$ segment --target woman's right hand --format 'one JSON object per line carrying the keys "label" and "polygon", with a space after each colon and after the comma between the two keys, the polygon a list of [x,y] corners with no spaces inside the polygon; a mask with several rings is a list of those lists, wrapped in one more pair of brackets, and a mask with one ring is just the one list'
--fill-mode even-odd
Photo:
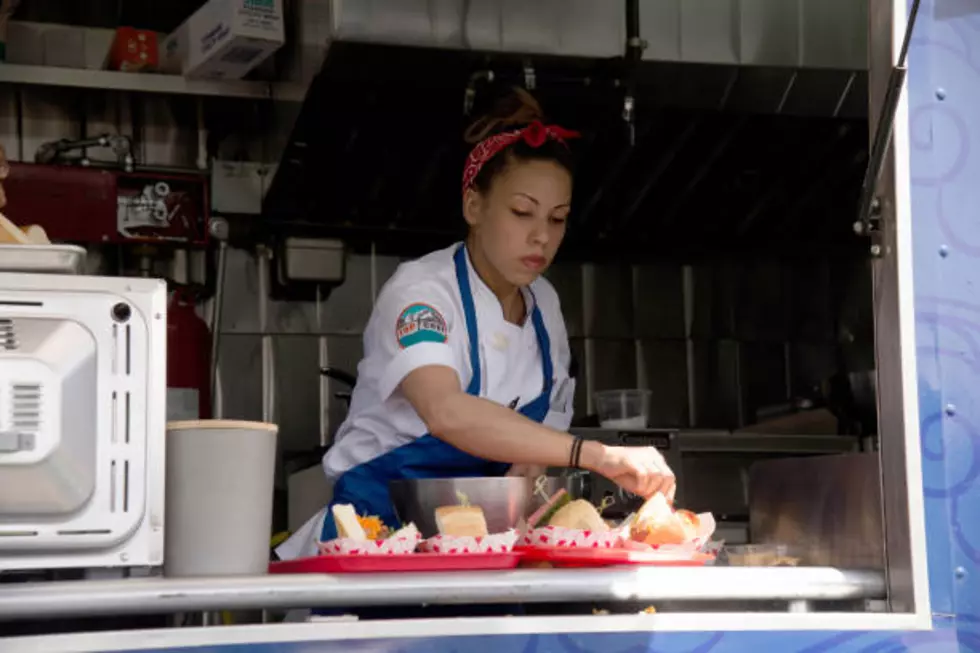
{"label": "woman's right hand", "polygon": [[603,447],[602,453],[593,469],[629,492],[647,498],[658,492],[662,492],[672,502],[676,488],[676,479],[661,453],[654,447],[608,447]]}

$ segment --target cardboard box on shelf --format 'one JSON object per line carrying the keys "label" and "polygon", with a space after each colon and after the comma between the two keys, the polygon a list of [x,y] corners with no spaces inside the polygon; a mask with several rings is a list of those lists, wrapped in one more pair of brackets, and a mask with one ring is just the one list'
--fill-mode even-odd
{"label": "cardboard box on shelf", "polygon": [[43,31],[44,65],[56,67],[85,69],[85,55],[86,51],[85,40],[85,29],[73,27],[51,27]]}
{"label": "cardboard box on shelf", "polygon": [[162,72],[180,73],[187,77],[218,79],[240,79],[266,59],[284,44],[283,0],[210,0],[164,40],[160,55]]}
{"label": "cardboard box on shelf", "polygon": [[[85,28],[54,24],[15,21],[9,23],[7,50],[7,62],[13,64],[44,66],[63,66],[96,70],[105,69],[110,47],[115,34],[114,30],[98,28]],[[67,33],[69,35],[64,44],[59,42],[59,38],[64,38]]]}
{"label": "cardboard box on shelf", "polygon": [[159,44],[156,32],[128,27],[119,27],[116,32],[109,56],[109,69],[130,72],[135,72],[146,69],[151,70],[156,68],[159,62]]}
{"label": "cardboard box on shelf", "polygon": [[44,65],[44,41],[42,37],[43,30],[32,24],[17,22],[10,22],[7,33],[6,62],[13,64],[30,65]]}

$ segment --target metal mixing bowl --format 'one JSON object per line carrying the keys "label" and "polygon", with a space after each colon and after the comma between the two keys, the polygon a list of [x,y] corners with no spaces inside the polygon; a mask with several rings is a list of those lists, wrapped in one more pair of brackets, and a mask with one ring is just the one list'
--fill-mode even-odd
{"label": "metal mixing bowl", "polygon": [[[505,531],[516,526],[519,520],[526,517],[544,502],[543,498],[534,495],[534,479],[519,477],[476,477],[472,478],[416,479],[392,481],[389,486],[392,500],[398,516],[403,523],[413,522],[425,538],[438,534],[435,518],[436,507],[459,505],[458,493],[466,495],[470,504],[482,508],[486,518],[489,532],[494,533]],[[549,476],[545,488],[549,496],[566,485],[566,479]]]}

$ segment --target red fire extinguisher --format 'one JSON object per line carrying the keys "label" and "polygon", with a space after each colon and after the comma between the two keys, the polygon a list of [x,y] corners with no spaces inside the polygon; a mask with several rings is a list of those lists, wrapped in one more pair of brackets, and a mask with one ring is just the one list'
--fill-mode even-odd
{"label": "red fire extinguisher", "polygon": [[173,292],[168,307],[167,356],[167,421],[186,419],[206,419],[211,417],[210,378],[211,336],[207,323],[197,315],[193,296],[179,289]]}

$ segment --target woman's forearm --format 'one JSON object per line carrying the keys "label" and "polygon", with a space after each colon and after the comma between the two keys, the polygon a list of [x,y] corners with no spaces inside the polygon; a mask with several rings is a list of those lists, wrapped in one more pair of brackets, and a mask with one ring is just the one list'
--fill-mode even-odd
{"label": "woman's forearm", "polygon": [[513,464],[506,475],[511,476],[519,476],[534,479],[547,473],[548,467],[543,465],[520,463],[522,464]]}
{"label": "woman's forearm", "polygon": [[[428,366],[412,371],[400,384],[401,390],[433,435],[472,455],[488,460],[516,464],[528,464],[546,466],[565,466],[569,464],[573,438],[569,435],[537,423],[510,409],[486,399],[472,396],[462,391],[457,374],[452,368],[441,366]],[[603,461],[606,449],[599,442],[585,442],[582,448],[579,462],[582,467],[596,471]]]}
{"label": "woman's forearm", "polygon": [[[488,460],[521,465],[565,466],[569,464],[574,437],[537,423],[512,410],[488,400],[469,395],[462,391],[457,373],[450,367],[432,365],[417,369],[408,374],[400,385],[401,390],[433,435],[470,454]],[[647,497],[660,490],[671,497],[675,485],[674,476],[657,450],[652,447],[607,447],[596,441],[584,441],[578,463],[581,467],[601,473],[628,491]]]}
{"label": "woman's forearm", "polygon": [[[547,466],[565,466],[569,464],[573,438],[567,434],[542,425],[494,402],[459,392],[445,398],[431,427],[434,435],[460,449],[478,457],[499,462]],[[580,460],[582,467],[597,469],[602,455],[602,445],[596,442],[586,442],[583,446]]]}

